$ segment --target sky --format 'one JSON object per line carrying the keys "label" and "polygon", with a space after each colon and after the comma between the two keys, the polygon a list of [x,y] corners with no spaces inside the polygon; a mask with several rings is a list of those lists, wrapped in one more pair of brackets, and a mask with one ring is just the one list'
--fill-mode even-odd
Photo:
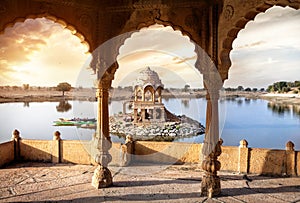
{"label": "sky", "polygon": [[[55,86],[61,82],[68,82],[74,86],[93,86],[95,79],[92,71],[88,69],[90,57],[86,52],[88,48],[75,36],[67,29],[58,24],[43,18],[37,19],[28,19],[23,23],[17,23],[12,27],[6,28],[0,36],[0,85],[16,85],[29,84],[33,86]],[[230,55],[232,63],[229,73],[229,78],[225,83],[225,87],[236,87],[240,85],[247,87],[265,88],[272,83],[283,80],[289,81],[300,80],[300,11],[289,8],[274,7],[263,13],[257,15],[254,21],[248,23],[245,29],[240,32],[233,45],[233,50]],[[132,85],[139,72],[148,66],[157,71],[166,87],[183,87],[187,84],[194,88],[203,87],[201,74],[195,69],[194,65],[196,58],[194,51],[195,46],[187,36],[182,36],[181,31],[175,31],[170,27],[156,25],[141,30],[133,34],[120,49],[120,54],[118,58],[119,68],[114,76],[113,87]]]}

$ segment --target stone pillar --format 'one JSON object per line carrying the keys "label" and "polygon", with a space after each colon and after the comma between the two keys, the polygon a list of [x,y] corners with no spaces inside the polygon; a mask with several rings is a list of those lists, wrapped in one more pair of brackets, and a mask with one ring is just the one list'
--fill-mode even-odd
{"label": "stone pillar", "polygon": [[248,173],[249,159],[248,142],[246,140],[242,140],[240,141],[239,152],[239,156],[238,169],[239,173]]}
{"label": "stone pillar", "polygon": [[163,122],[167,121],[166,120],[166,117],[165,108],[163,107],[161,107],[161,116],[160,120]]}
{"label": "stone pillar", "polygon": [[220,179],[217,175],[217,171],[219,171],[221,167],[221,163],[216,159],[221,153],[221,146],[224,140],[219,139],[219,124],[218,107],[218,103],[219,95],[218,91],[212,91],[207,94],[207,101],[206,124],[206,130],[204,142],[202,152],[204,159],[202,163],[202,167],[205,172],[205,174],[202,179],[201,188],[201,196],[206,196],[210,197],[218,195],[221,193]]}
{"label": "stone pillar", "polygon": [[14,160],[17,161],[20,159],[20,139],[21,141],[20,132],[16,129],[15,129],[12,134],[12,140],[14,143]]}
{"label": "stone pillar", "polygon": [[142,108],[141,111],[141,122],[144,122],[145,121],[145,117],[146,113],[145,108]]}
{"label": "stone pillar", "polygon": [[130,164],[133,152],[133,138],[129,135],[126,136],[125,144],[121,144],[122,155],[121,158],[121,166],[128,166]]}
{"label": "stone pillar", "polygon": [[163,90],[159,89],[159,95],[158,102],[161,103],[162,103],[162,91]]}
{"label": "stone pillar", "polygon": [[151,92],[152,103],[155,104],[155,99],[156,101],[155,96],[155,90],[153,88]]}
{"label": "stone pillar", "polygon": [[138,122],[138,118],[137,120],[138,116],[138,109],[134,109],[134,123],[137,123]]}
{"label": "stone pillar", "polygon": [[142,101],[145,102],[145,90],[143,88],[142,95]]}
{"label": "stone pillar", "polygon": [[286,174],[289,175],[295,176],[297,175],[296,164],[296,152],[294,150],[294,143],[290,141],[286,143]]}
{"label": "stone pillar", "polygon": [[96,147],[95,161],[98,165],[94,172],[92,180],[92,184],[96,189],[108,187],[112,185],[112,176],[110,171],[108,168],[108,164],[113,159],[109,153],[109,149],[111,148],[112,144],[109,132],[109,115],[108,110],[109,88],[109,83],[105,83],[101,80],[98,85],[97,94],[98,107],[97,124],[97,130],[95,139]]}
{"label": "stone pillar", "polygon": [[53,140],[61,140],[60,134],[61,135],[59,131],[56,131],[53,136]]}
{"label": "stone pillar", "polygon": [[59,135],[61,135],[59,131],[55,131],[57,132],[54,132],[53,136],[52,147],[52,163],[60,163],[61,161],[60,144],[61,136]]}

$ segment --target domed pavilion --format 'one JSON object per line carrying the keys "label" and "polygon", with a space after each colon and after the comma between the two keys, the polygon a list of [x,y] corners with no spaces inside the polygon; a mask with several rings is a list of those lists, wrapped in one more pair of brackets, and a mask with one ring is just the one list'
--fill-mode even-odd
{"label": "domed pavilion", "polygon": [[138,77],[134,86],[134,94],[135,96],[133,104],[134,114],[134,123],[143,123],[162,122],[166,122],[166,114],[164,105],[162,102],[162,98],[161,94],[164,87],[158,75],[155,71],[151,70],[149,66],[147,68],[141,71]]}

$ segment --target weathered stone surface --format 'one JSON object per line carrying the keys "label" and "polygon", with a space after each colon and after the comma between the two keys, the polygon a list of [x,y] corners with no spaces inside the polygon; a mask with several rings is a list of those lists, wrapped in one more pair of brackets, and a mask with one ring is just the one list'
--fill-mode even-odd
{"label": "weathered stone surface", "polygon": [[96,189],[105,188],[111,186],[113,184],[113,180],[112,175],[109,169],[100,165],[98,165],[94,172],[94,174],[92,178],[92,186],[96,188]]}
{"label": "weathered stone surface", "polygon": [[179,116],[179,122],[167,122],[148,124],[136,126],[137,125],[128,125],[128,122],[124,121],[127,115],[118,114],[110,117],[110,133],[120,135],[124,137],[128,135],[132,136],[134,140],[156,140],[163,141],[161,140],[170,141],[177,139],[187,137],[191,137],[199,135],[205,133],[205,128],[198,122],[185,116]]}
{"label": "weathered stone surface", "polygon": [[2,167],[2,166],[11,162],[14,160],[14,141],[9,141],[11,142],[2,143],[0,149],[0,167]]}
{"label": "weathered stone surface", "polygon": [[10,166],[0,170],[0,179],[1,183],[0,194],[0,202],[44,202],[48,201],[79,202],[182,202],[186,203],[193,202],[210,202],[214,203],[223,202],[268,202],[272,203],[295,202],[299,201],[300,192],[299,183],[299,178],[274,178],[252,175],[247,176],[253,181],[247,183],[243,178],[243,176],[235,173],[230,173],[220,172],[222,191],[222,195],[214,198],[200,197],[199,191],[203,172],[198,164],[175,165],[166,167],[163,165],[146,164],[127,167],[130,171],[136,171],[139,175],[126,173],[125,169],[120,171],[120,167],[111,167],[112,174],[114,177],[114,186],[97,190],[91,186],[91,179],[96,166],[84,165],[62,164],[36,163],[23,163]]}

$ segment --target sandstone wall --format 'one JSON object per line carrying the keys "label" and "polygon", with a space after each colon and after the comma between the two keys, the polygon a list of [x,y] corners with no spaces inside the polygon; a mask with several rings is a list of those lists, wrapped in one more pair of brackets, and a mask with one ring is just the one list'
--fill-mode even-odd
{"label": "sandstone wall", "polygon": [[[92,155],[94,148],[93,150],[92,143],[89,141],[84,141],[72,140],[74,141],[68,140],[61,140],[60,143],[60,155],[61,159],[60,162],[64,163],[85,164],[95,164],[95,162],[93,159]],[[120,143],[114,143],[113,142],[112,147],[109,151],[112,157],[112,161],[109,165],[119,165],[120,163]]]}
{"label": "sandstone wall", "polygon": [[201,145],[197,144],[184,143],[168,142],[153,142],[143,141],[139,141],[134,143],[134,161],[139,162],[147,162],[170,163],[186,163],[184,162],[193,163],[198,163],[200,158]]}
{"label": "sandstone wall", "polygon": [[[95,164],[95,163],[91,155],[93,149],[91,141],[67,140],[26,140],[22,139],[20,142],[20,159],[27,161],[38,161],[58,163],[63,163],[86,164]],[[109,165],[120,165],[121,161],[121,143],[113,143],[112,147],[109,152],[112,156],[112,161]],[[12,155],[12,161],[14,158],[14,145],[12,141],[12,153],[9,154]],[[0,146],[0,152],[2,150],[6,152],[6,148]]]}
{"label": "sandstone wall", "polygon": [[0,167],[1,167],[13,161],[14,159],[14,143],[15,142],[11,141],[9,142],[8,142],[0,144]]}
{"label": "sandstone wall", "polygon": [[[95,164],[93,157],[95,153],[95,149],[90,141],[68,140],[26,140],[22,139],[18,141],[0,144],[0,167],[14,160],[37,161],[60,163],[89,164]],[[221,170],[238,172],[243,173],[249,173],[271,175],[299,175],[300,171],[300,156],[299,152],[292,149],[282,150],[272,150],[268,149],[248,148],[245,144],[238,147],[222,146],[222,153],[218,159],[221,163]],[[125,166],[131,163],[145,162],[170,164],[181,163],[202,163],[203,158],[201,154],[202,144],[181,143],[171,142],[159,142],[137,141],[123,145],[119,143],[113,143],[109,152],[112,156],[112,161],[109,165]]]}
{"label": "sandstone wall", "polygon": [[85,142],[68,140],[61,140],[60,143],[60,154],[61,160],[59,160],[63,163],[67,163],[86,164],[91,164],[91,156],[88,152],[90,151],[91,146],[90,142]]}
{"label": "sandstone wall", "polygon": [[296,156],[297,154],[295,161],[296,159],[296,175],[300,176],[300,152],[298,152],[300,151],[296,152]]}
{"label": "sandstone wall", "polygon": [[260,149],[254,148],[249,150],[249,157],[250,155],[249,164],[249,171],[250,173],[279,175],[283,175],[286,171],[285,161],[286,159],[286,151],[282,150],[278,150]]}
{"label": "sandstone wall", "polygon": [[236,171],[238,170],[239,160],[239,148],[237,147],[223,146],[222,149],[222,153],[218,159],[221,163],[221,170],[232,171]]}
{"label": "sandstone wall", "polygon": [[44,140],[26,140],[22,139],[18,142],[20,142],[20,158],[26,161],[36,161],[51,162],[52,160],[52,154],[55,143],[54,141]]}

